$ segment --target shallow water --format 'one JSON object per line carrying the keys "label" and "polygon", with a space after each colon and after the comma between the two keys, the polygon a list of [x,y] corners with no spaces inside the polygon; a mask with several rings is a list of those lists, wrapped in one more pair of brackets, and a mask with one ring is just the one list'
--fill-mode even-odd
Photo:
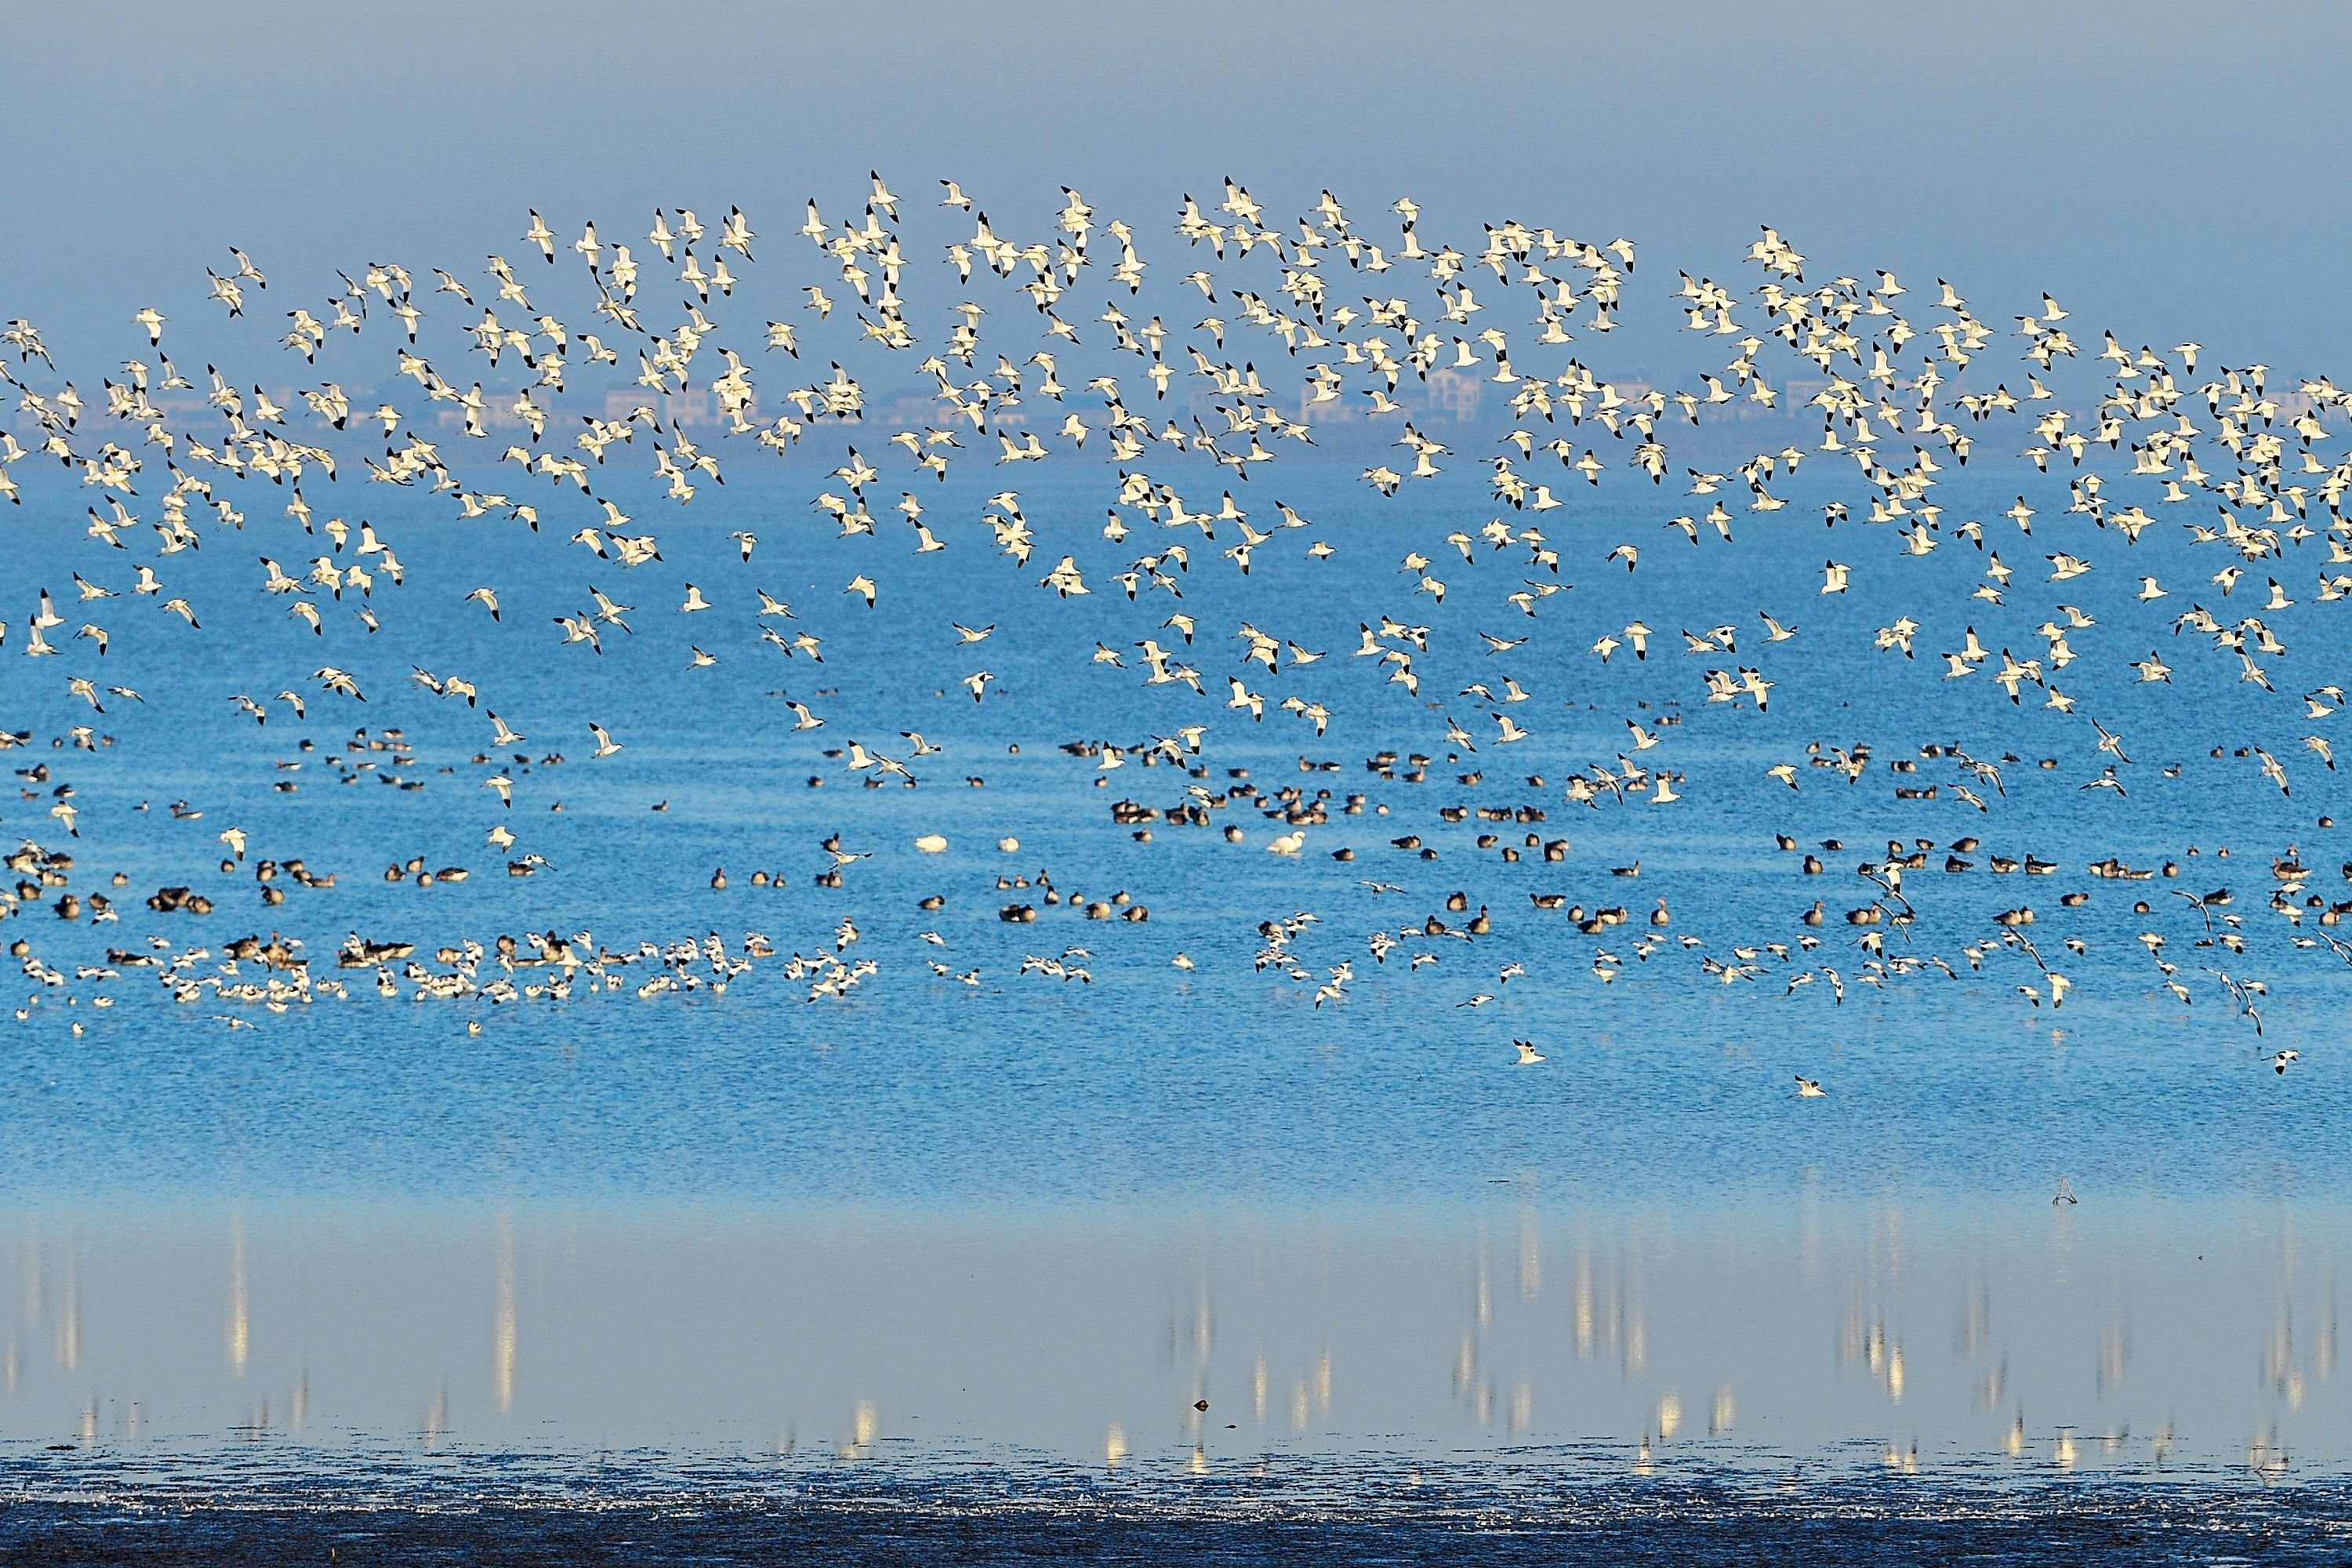
{"label": "shallow water", "polygon": [[2227,1478],[2116,1487],[2096,1480],[2021,1483],[1984,1477],[1930,1484],[1877,1476],[1759,1483],[1696,1467],[1667,1467],[1653,1477],[1597,1482],[1570,1455],[1444,1467],[1264,1466],[1236,1479],[1153,1481],[1031,1468],[908,1479],[857,1471],[779,1474],[770,1467],[636,1454],[557,1468],[502,1459],[458,1479],[395,1461],[206,1475],[196,1486],[151,1471],[66,1478],[53,1463],[13,1463],[5,1472],[20,1490],[0,1528],[23,1562],[232,1562],[293,1552],[345,1563],[929,1562],[1139,1562],[1288,1563],[1303,1561],[1735,1563],[1778,1558],[1865,1563],[2323,1563],[2341,1561],[2347,1495],[2341,1487],[2262,1488]]}
{"label": "shallow water", "polygon": [[1969,1213],[1801,1200],[1773,1211],[1623,1214],[1501,1199],[1450,1215],[1380,1210],[1175,1215],[547,1210],[440,1212],[288,1208],[230,1215],[26,1215],[10,1228],[0,1438],[114,1456],[373,1448],[424,1457],[664,1449],[912,1468],[1024,1457],[1118,1472],[1219,1474],[1276,1457],[1500,1455],[1570,1447],[1636,1477],[1668,1458],[1768,1468],[1990,1467],[2012,1475],[2234,1469],[2271,1479],[2331,1473],[2352,1444],[2352,1403],[2337,1381],[2337,1279],[2352,1233],[2344,1210],[1990,1204]]}
{"label": "shallow water", "polygon": [[2342,1210],[1993,1207],[1963,1215],[1803,1201],[1769,1213],[1612,1215],[1499,1201],[1466,1212],[1158,1215],[310,1209],[18,1215],[5,1247],[6,1392],[0,1404],[0,1537],[16,1561],[226,1561],[332,1547],[338,1562],[1082,1560],[1261,1562],[1342,1553],[1393,1561],[1744,1562],[1781,1552],[1851,1561],[2332,1562],[2343,1552],[2352,1402],[2337,1375],[2337,1286],[2352,1228]]}
{"label": "shallow water", "polygon": [[[2132,745],[2128,796],[2082,791],[2105,762],[2088,726],[1938,676],[1964,616],[1932,618],[1917,662],[1863,651],[1886,605],[1814,596],[1822,548],[1964,596],[1976,552],[1900,561],[1884,532],[1759,520],[1772,549],[1650,547],[1637,580],[1594,568],[1607,542],[1657,518],[1615,502],[1567,513],[1574,591],[1533,622],[1501,603],[1521,566],[1482,556],[1443,607],[1410,596],[1390,563],[1461,521],[1370,508],[1337,465],[1288,472],[1282,493],[1346,546],[1319,579],[1288,558],[1186,575],[1205,672],[1240,667],[1226,623],[1252,617],[1331,657],[1260,685],[1330,702],[1328,738],[1084,662],[1151,635],[1177,602],[1099,591],[1039,616],[1034,574],[890,555],[883,609],[843,600],[836,583],[883,558],[796,520],[816,473],[744,478],[664,528],[668,563],[630,575],[520,531],[377,516],[411,564],[374,639],[341,616],[323,639],[251,607],[250,554],[309,548],[277,517],[171,564],[235,639],[127,616],[107,663],[146,698],[110,708],[108,751],[29,751],[79,791],[78,873],[127,872],[120,925],[8,922],[65,974],[158,929],[183,946],[278,929],[325,959],[347,931],[435,944],[550,928],[616,948],[764,931],[783,952],[828,949],[845,915],[880,972],[847,999],[811,1004],[768,963],[716,992],[490,1003],[378,998],[364,970],[348,1003],[175,1005],[139,971],[36,989],[3,1063],[7,1539],[33,1557],[209,1541],[226,1557],[343,1541],[346,1560],[611,1552],[618,1516],[682,1556],[891,1550],[945,1560],[1014,1538],[1063,1552],[1277,1560],[1338,1539],[1399,1556],[1792,1552],[2147,1557],[2152,1519],[2186,1560],[2330,1553],[2352,1424],[2336,1373],[2336,1268],[2352,1235],[2340,1008],[2352,970],[2263,901],[2290,844],[2330,882],[2335,775],[2299,757],[2294,686],[2342,679],[2340,646],[2285,614],[2297,674],[2263,700],[2133,601],[2123,572],[1972,611],[1986,641],[2027,644],[2058,593],[2101,620],[2066,686]],[[1948,844],[1981,835],[1969,872],[1913,875],[1918,924],[1889,945],[1953,967],[1864,985],[1841,910],[1871,896],[1851,868],[1893,836]],[[1249,804],[1139,843],[1108,807],[1237,781],[1368,795],[1284,859]],[[1810,742],[2018,754],[1989,811],[1893,791],[1960,773],[1756,782]],[[1750,658],[1779,680],[1769,713],[1714,708],[1658,606],[1699,626],[1777,605],[1803,637]],[[1629,746],[1624,719],[1663,715],[1681,803],[1569,805],[1560,779]],[[511,812],[482,786],[488,718],[405,680],[410,665],[468,673],[526,735]],[[1437,626],[1417,703],[1348,657],[1368,605]],[[1449,758],[1444,718],[1487,723],[1456,689],[1507,672],[1531,689],[1525,744]],[[331,784],[320,762],[360,724],[404,730],[423,789]],[[253,725],[225,697],[297,684],[322,658],[353,668],[369,696]],[[1581,935],[1529,893],[1673,909],[1658,950]],[[1150,922],[997,920],[1043,868],[1061,891],[1131,892]],[[1035,482],[1043,555],[1088,547],[1105,475]],[[646,606],[602,658],[551,644],[584,579]],[[1135,742],[1204,721],[1203,777],[1064,754],[1062,742]],[[919,789],[863,790],[825,747],[939,742]],[[827,642],[821,668],[758,645],[750,586],[786,595]],[[1369,957],[1367,932],[1417,925],[1457,889],[1496,930]],[[2019,994],[2040,975],[1990,918],[2031,898],[2041,950],[2076,982],[2062,1011]],[[1739,943],[1797,942],[1819,897],[1824,947],[1727,987],[1699,966]],[[3,658],[0,689],[22,724],[81,721],[38,661]],[[74,524],[29,517],[11,584],[89,567]],[[262,909],[250,866],[299,854],[339,882]],[[1303,980],[1255,963],[1258,922],[1304,910]],[[1591,658],[1590,638],[1643,613],[1666,635],[1647,660]],[[2229,885],[2245,925],[2234,953],[2180,898]],[[136,899],[175,881],[214,892],[214,916],[150,918]],[[1503,864],[1478,832],[1570,839],[1567,859]],[[377,875],[411,853],[476,873],[427,889]],[[481,834],[498,821],[550,866],[509,879]],[[2164,993],[2140,932],[2163,933],[2196,1000]],[[2228,751],[2253,742],[2291,759],[2291,798]],[[2179,685],[2135,689],[2123,661],[2162,644]],[[1420,784],[1366,771],[1384,746],[1436,758]],[[2152,531],[2137,564],[2169,577],[2201,563]],[[1540,808],[1541,823],[1444,822],[1453,805]],[[2180,877],[2117,884],[2082,872],[2107,854]],[[57,844],[46,798],[16,802],[5,827]],[[500,584],[505,621],[450,609],[478,578]],[[1772,835],[1844,844],[1807,878]],[[1995,515],[2011,492],[1955,475],[1949,500]],[[815,888],[831,832],[872,857]],[[2260,1035],[2217,978],[2264,980]],[[2054,878],[1992,875],[1989,853],[2053,858]],[[969,657],[944,639],[949,618],[1005,628]],[[1316,1008],[1315,984],[1343,960],[1358,972],[1345,1002]],[[1829,961],[1847,973],[1843,1001],[1787,978]],[[1081,945],[1087,983],[1019,973]],[[677,629],[683,580],[730,606]],[[976,706],[951,682],[984,664],[1006,689]],[[210,870],[233,824],[253,846],[234,873]],[[1531,636],[1512,656],[1482,653],[1473,629]],[[589,718],[628,748],[587,763]],[[1512,1067],[1510,1038],[1537,1038],[1549,1061]],[[828,718],[795,733],[784,692]],[[751,568],[725,536],[760,527]],[[685,674],[689,640],[723,663]]]}
{"label": "shallow water", "polygon": [[[411,561],[407,587],[379,590],[380,637],[341,616],[317,639],[249,584],[253,551],[310,548],[291,520],[269,517],[165,564],[234,636],[127,616],[103,670],[144,689],[100,721],[119,746],[38,754],[79,793],[79,881],[124,870],[121,924],[11,923],[65,974],[153,929],[184,945],[282,930],[320,967],[347,931],[436,945],[550,928],[616,948],[764,931],[782,952],[830,950],[846,915],[880,973],[847,997],[810,1005],[767,965],[716,994],[583,994],[560,1005],[378,1000],[360,971],[349,1004],[173,1006],[142,973],[33,992],[0,1081],[11,1125],[0,1174],[21,1197],[414,1199],[1280,1204],[1335,1193],[1452,1204],[1501,1176],[1596,1199],[1973,1192],[2305,1198],[2344,1194],[2347,1086],[2333,1023],[2352,969],[2263,903],[2273,858],[2296,846],[2326,892],[2336,776],[2304,754],[2284,797],[2229,747],[2297,751],[2298,700],[2238,683],[2234,658],[2176,640],[2120,571],[1969,608],[1989,645],[2027,641],[2054,596],[2088,607],[2069,718],[1868,647],[1881,607],[1813,593],[1826,547],[1954,605],[1983,558],[1959,543],[1912,560],[1886,534],[1774,514],[1733,549],[1654,548],[1637,579],[1591,570],[1605,542],[1655,520],[1609,503],[1567,514],[1564,608],[1530,622],[1496,600],[1527,574],[1507,556],[1460,568],[1444,606],[1398,591],[1388,561],[1456,521],[1369,507],[1343,468],[1295,470],[1281,492],[1348,547],[1324,565],[1265,555],[1246,584],[1221,561],[1185,574],[1204,671],[1241,667],[1225,623],[1253,617],[1331,657],[1261,684],[1328,698],[1330,736],[1281,713],[1260,723],[1084,658],[1164,630],[1167,594],[1053,601],[1013,568],[892,554],[793,520],[810,477],[759,470],[665,526],[670,561],[632,574],[515,524],[381,522]],[[1665,605],[1696,625],[1780,605],[1801,637],[1752,655],[1779,682],[1769,712],[1705,705],[1697,659],[1671,646],[1603,665],[1581,650],[1592,634]],[[1163,806],[1239,769],[1369,799],[1285,860],[1245,801],[1218,813],[1246,837],[1164,824],[1142,845],[1108,810],[1122,795]],[[1905,886],[1919,921],[1889,947],[1952,967],[1865,985],[1843,912],[1879,895],[1851,868],[1895,835],[1937,847]],[[1562,776],[1627,750],[1627,717],[1685,717],[1643,760],[1685,770],[1677,804],[1566,802]],[[482,784],[488,719],[407,681],[410,667],[473,673],[491,708],[528,736],[510,812]],[[1348,654],[1369,605],[1436,626],[1417,702]],[[1444,720],[1475,713],[1456,687],[1518,677],[1529,742],[1446,762]],[[404,730],[420,790],[332,784],[322,761],[358,725]],[[1203,721],[1205,781],[1133,761],[1108,779],[1059,742],[1161,735]],[[583,579],[646,606],[602,658],[552,643]],[[1883,771],[1928,741],[2019,757],[1983,814],[1952,796],[1949,762]],[[323,695],[257,728],[226,696],[295,684],[329,657],[361,675],[365,705]],[[1083,472],[1034,489],[1042,549],[1124,557],[1084,538],[1096,480]],[[914,763],[924,787],[868,790],[823,752],[856,738],[903,754],[902,729],[948,748]],[[1733,946],[1806,938],[1797,914],[1826,900],[1825,944],[1727,988],[1700,967]],[[1494,911],[1491,937],[1410,942],[1376,964],[1366,933],[1418,925],[1453,891]],[[829,649],[822,668],[758,643],[752,585],[792,598]],[[77,722],[46,661],[4,658],[0,690],[25,719]],[[1797,794],[1759,775],[1811,742],[1878,747],[1866,781],[1806,769]],[[1990,919],[2023,901],[2040,910],[2029,936],[2074,986],[2057,1013],[2019,992],[2042,976]],[[71,523],[27,518],[22,582],[90,564]],[[1060,892],[1144,903],[1150,922],[1093,921],[999,880],[1044,870]],[[2345,678],[2337,641],[2297,628],[2308,605],[2280,614],[2301,687]],[[251,868],[298,855],[339,882],[263,909]],[[1253,965],[1260,921],[1315,912],[1292,951],[1310,982]],[[1628,905],[1634,923],[1595,941],[1529,898]],[[2104,761],[2085,712],[2128,738],[2128,795],[2082,790]],[[2225,888],[2245,924],[2230,953],[2179,892]],[[175,881],[216,896],[214,916],[149,917],[136,899]],[[429,889],[380,880],[383,863],[413,855],[476,873]],[[2128,564],[2171,576],[2200,563],[2186,545],[2151,531]],[[1475,848],[1478,833],[1570,841],[1562,863]],[[2157,639],[2179,667],[2174,688],[2135,686],[2126,661]],[[1422,784],[1365,771],[1382,746],[1436,757]],[[865,854],[836,889],[812,886],[833,832]],[[1008,695],[975,706],[951,681],[971,663],[998,670]],[[2162,934],[2193,1002],[2166,993],[2140,933]],[[2221,983],[2225,973],[2266,983],[2260,1035]],[[1440,820],[1454,805],[1540,808],[1538,824]],[[2105,855],[2180,876],[2125,884],[2083,874]],[[1844,844],[1807,878],[1772,835]],[[834,584],[867,564],[892,585],[872,612]],[[37,788],[5,826],[63,844]],[[1081,945],[1087,984],[1019,972]],[[1315,985],[1344,960],[1358,973],[1345,1003],[1315,1008]],[[502,584],[502,624],[457,601],[474,579]],[[2005,492],[1958,474],[1948,500],[1991,512]],[[832,717],[805,734],[766,692],[787,690]],[[952,647],[949,619],[1005,627],[971,657]],[[681,578],[730,607],[676,624]],[[1510,1069],[1510,1037],[1537,1037],[1551,1060],[1535,1074]],[[1824,979],[1787,995],[1787,978],[1827,963],[1847,976],[1842,1005]],[[1993,875],[1990,856],[2051,859],[2056,876]],[[1528,647],[1490,658],[1469,635],[1506,625]],[[2062,548],[2088,524],[2060,517],[2023,546]],[[233,825],[250,843],[234,875],[211,869]],[[744,522],[764,531],[748,568],[725,536]],[[1964,875],[1940,869],[1949,843],[1981,836]],[[591,717],[627,749],[586,762]],[[1922,647],[1958,642],[1952,614],[1929,618]],[[550,868],[509,879],[501,860],[535,850]],[[1797,1074],[1828,1083],[1827,1100],[1790,1100]],[[1007,901],[1039,907],[1040,925],[1001,924]],[[481,842],[493,822],[520,837],[507,856]],[[2281,1045],[2303,1051],[2285,1079],[2263,1066]],[[1434,862],[1389,846],[1410,833],[1440,851]],[[1640,917],[1664,898],[1675,924],[1651,933]],[[689,638],[725,662],[686,673]]]}

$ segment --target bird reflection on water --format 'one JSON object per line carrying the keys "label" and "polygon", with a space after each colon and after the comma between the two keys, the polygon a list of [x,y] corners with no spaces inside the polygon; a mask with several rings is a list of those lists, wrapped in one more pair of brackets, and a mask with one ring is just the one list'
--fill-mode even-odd
{"label": "bird reflection on water", "polygon": [[[546,1450],[593,1439],[685,1450],[782,1449],[795,1427],[837,1428],[839,1458],[919,1466],[951,1455],[1032,1453],[1146,1470],[1247,1465],[1255,1457],[1471,1451],[1525,1456],[1614,1442],[1632,1463],[1843,1464],[1858,1440],[1913,1468],[1995,1461],[2151,1476],[2254,1452],[2265,1476],[2287,1474],[2290,1452],[2338,1450],[2352,1436],[2352,1409],[2336,1385],[2336,1264],[2352,1240],[2352,1215],[2245,1213],[2181,1238],[2180,1215],[1997,1225],[1924,1213],[1833,1210],[1726,1228],[1531,1205],[1383,1226],[1343,1217],[960,1223],[910,1216],[856,1223],[753,1215],[689,1223],[522,1211],[413,1221],[293,1212],[231,1218],[209,1247],[173,1224],[26,1217],[9,1253],[7,1343],[51,1338],[51,1363],[23,1365],[0,1409],[0,1436],[200,1460],[222,1432],[313,1447],[407,1441],[454,1454]],[[224,1285],[224,1352],[190,1359],[187,1286],[210,1275]]]}

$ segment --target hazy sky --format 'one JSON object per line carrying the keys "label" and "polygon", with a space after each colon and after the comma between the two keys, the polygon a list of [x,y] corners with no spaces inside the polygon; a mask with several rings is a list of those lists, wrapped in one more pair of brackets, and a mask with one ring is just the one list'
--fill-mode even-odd
{"label": "hazy sky", "polygon": [[118,360],[136,340],[126,316],[151,300],[191,326],[205,313],[202,268],[235,242],[308,296],[371,257],[478,269],[484,251],[516,253],[527,206],[573,234],[585,216],[640,230],[656,205],[744,208],[781,243],[811,195],[852,216],[872,165],[922,205],[952,176],[1013,226],[1043,227],[1064,182],[1145,236],[1147,258],[1175,259],[1168,223],[1182,191],[1208,196],[1229,172],[1286,216],[1332,186],[1363,222],[1402,194],[1424,205],[1423,232],[1475,247],[1479,220],[1511,216],[1596,240],[1629,234],[1668,285],[1679,266],[1753,285],[1738,262],[1760,222],[1776,225],[1828,273],[1891,266],[1909,283],[1949,276],[1997,323],[2054,289],[2089,330],[2165,345],[2193,335],[2218,358],[2352,375],[2352,326],[2338,304],[2348,225],[2339,203],[2352,101],[2340,84],[2352,11],[2336,5],[2030,4],[1887,5],[1239,3],[793,5],[730,3],[331,5],[132,3],[21,7],[11,19],[7,135],[13,220],[0,227],[0,316],[32,316],[69,368]]}

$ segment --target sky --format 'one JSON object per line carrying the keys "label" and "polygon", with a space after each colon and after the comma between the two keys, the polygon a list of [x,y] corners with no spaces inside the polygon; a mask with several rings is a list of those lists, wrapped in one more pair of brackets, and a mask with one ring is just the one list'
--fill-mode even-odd
{"label": "sky", "polygon": [[1424,207],[1423,232],[1475,247],[1481,221],[1510,216],[1595,240],[1631,236],[1666,287],[1677,267],[1731,279],[1759,225],[1772,224],[1830,274],[1891,267],[1908,283],[1951,278],[1988,319],[2004,322],[2052,289],[2092,329],[2164,346],[2193,336],[2218,359],[2352,376],[2352,319],[2336,306],[2349,220],[2336,199],[2352,104],[2338,80],[2352,11],[2336,5],[2046,4],[1553,4],[1255,3],[790,5],[723,1],[371,5],[121,3],[19,8],[5,116],[16,220],[0,226],[0,316],[33,318],[67,367],[117,361],[140,341],[127,317],[150,301],[188,323],[207,312],[202,268],[238,244],[273,274],[323,285],[372,257],[461,267],[495,249],[517,255],[527,208],[572,234],[584,217],[641,228],[657,205],[745,208],[761,231],[784,240],[809,196],[853,214],[873,167],[918,205],[950,177],[1010,222],[1043,227],[1066,183],[1172,260],[1175,202],[1238,177],[1276,213],[1305,212],[1327,185],[1365,218],[1408,194]]}

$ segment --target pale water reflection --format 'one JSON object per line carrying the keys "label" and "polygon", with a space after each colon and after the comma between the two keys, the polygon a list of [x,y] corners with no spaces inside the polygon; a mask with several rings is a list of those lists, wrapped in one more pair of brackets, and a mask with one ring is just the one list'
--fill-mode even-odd
{"label": "pale water reflection", "polygon": [[1598,1444],[1634,1474],[1668,1461],[1919,1468],[2005,1462],[2023,1472],[2226,1466],[2281,1478],[2352,1452],[2352,1413],[2336,1373],[2338,1273],[2352,1244],[2352,1211],[2016,1206],[1976,1215],[1805,1205],[1706,1219],[1508,1205],[1450,1215],[980,1215],[331,1210],[20,1215],[7,1226],[3,1436],[15,1443],[179,1453],[258,1444],[406,1444],[448,1453],[648,1448],[882,1463],[1027,1454],[1139,1470],[1213,1470],[1273,1453],[1467,1455]]}

